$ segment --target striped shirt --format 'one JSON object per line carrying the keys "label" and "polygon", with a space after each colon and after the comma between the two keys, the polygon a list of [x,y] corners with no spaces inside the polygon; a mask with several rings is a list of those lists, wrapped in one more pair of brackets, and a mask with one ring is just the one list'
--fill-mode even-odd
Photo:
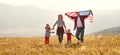
{"label": "striped shirt", "polygon": [[54,23],[53,27],[57,24],[58,27],[62,27],[65,26],[65,22],[62,20],[57,20],[55,24]]}

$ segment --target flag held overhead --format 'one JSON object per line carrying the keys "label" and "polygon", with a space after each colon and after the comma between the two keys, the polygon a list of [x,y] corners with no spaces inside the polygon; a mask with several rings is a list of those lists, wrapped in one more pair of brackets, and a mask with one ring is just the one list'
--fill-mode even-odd
{"label": "flag held overhead", "polygon": [[[69,18],[73,20],[74,19],[78,17],[77,13],[79,12],[80,17],[81,16],[88,15],[89,14],[89,16],[87,18],[92,24],[93,20],[93,14],[92,10],[84,10],[84,11],[72,12],[68,12],[64,14],[69,17]],[[90,14],[88,13],[90,12]]]}

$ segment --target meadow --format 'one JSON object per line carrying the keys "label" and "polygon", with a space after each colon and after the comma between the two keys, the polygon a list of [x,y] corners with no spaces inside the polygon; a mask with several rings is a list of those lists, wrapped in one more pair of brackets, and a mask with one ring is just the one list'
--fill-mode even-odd
{"label": "meadow", "polygon": [[71,45],[67,46],[65,46],[66,42],[66,38],[65,36],[62,44],[59,44],[57,37],[50,37],[50,44],[48,45],[44,44],[44,37],[34,37],[22,38],[24,37],[18,38],[0,38],[0,55],[120,55],[120,36],[85,36],[84,39],[85,37],[84,43],[80,43],[80,45],[77,45],[77,39],[74,37],[72,37],[72,41]]}

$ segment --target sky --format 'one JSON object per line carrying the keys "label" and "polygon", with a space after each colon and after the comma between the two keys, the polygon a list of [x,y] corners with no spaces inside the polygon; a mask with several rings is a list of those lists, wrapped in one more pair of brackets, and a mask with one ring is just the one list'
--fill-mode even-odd
{"label": "sky", "polygon": [[59,11],[70,11],[79,10],[92,9],[92,10],[95,9],[95,10],[98,9],[120,9],[120,5],[119,7],[120,3],[119,4],[120,0],[0,0],[1,3],[5,3],[15,5],[15,6],[20,5],[28,5],[35,6],[42,9],[52,10]]}
{"label": "sky", "polygon": [[[90,9],[94,11],[95,10],[99,10],[104,9],[102,10],[107,9],[120,9],[120,5],[119,7],[120,3],[119,4],[120,0],[0,0],[0,3],[11,4],[9,5],[18,6],[31,6],[36,7],[42,9],[56,11],[63,11],[64,12],[73,11],[88,10]],[[34,27],[32,28],[28,28],[24,29],[26,28],[21,29],[23,28],[17,29],[2,30],[4,31],[2,32],[9,32],[7,31],[12,32],[10,31],[17,32],[27,32],[34,31],[32,32],[38,31],[40,27],[35,27],[37,28]],[[89,27],[97,23],[91,24],[90,25],[87,21],[86,26],[86,30],[89,30],[86,32],[90,31],[89,32],[91,31],[92,33],[92,31]],[[65,20],[65,21],[67,25],[72,24],[70,26],[72,30],[73,27],[73,22],[70,20]],[[53,24],[53,21],[55,21],[53,18],[53,20],[49,22],[52,24]],[[95,15],[98,15],[96,14],[95,13],[94,18],[97,19]],[[54,17],[56,20],[57,15]],[[98,27],[102,29],[101,30],[103,29],[100,27]],[[94,29],[96,30],[99,28]],[[105,26],[108,27],[110,26]],[[118,23],[117,21],[116,23]],[[104,25],[103,27],[105,27]]]}

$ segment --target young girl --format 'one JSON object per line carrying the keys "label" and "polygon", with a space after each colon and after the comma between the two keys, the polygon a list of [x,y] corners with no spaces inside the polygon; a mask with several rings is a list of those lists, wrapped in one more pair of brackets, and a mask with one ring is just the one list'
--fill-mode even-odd
{"label": "young girl", "polygon": [[52,30],[49,25],[50,24],[46,24],[45,29],[46,29],[45,38],[45,44],[49,44],[49,41],[50,33],[54,33],[55,32],[50,32],[50,30]]}
{"label": "young girl", "polygon": [[67,44],[71,44],[71,36],[73,36],[73,35],[70,31],[70,29],[68,29],[66,34],[67,36]]}
{"label": "young girl", "polygon": [[61,44],[63,39],[64,29],[65,28],[66,30],[66,26],[64,21],[63,18],[62,14],[59,14],[58,17],[58,19],[53,26],[53,30],[54,28],[57,24],[57,33],[56,33],[58,37],[59,43]]}

